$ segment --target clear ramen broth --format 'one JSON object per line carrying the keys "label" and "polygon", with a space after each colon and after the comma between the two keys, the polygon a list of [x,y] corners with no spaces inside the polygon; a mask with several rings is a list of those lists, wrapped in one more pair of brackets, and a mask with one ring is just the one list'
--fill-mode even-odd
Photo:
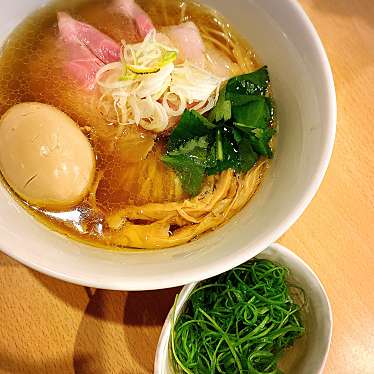
{"label": "clear ramen broth", "polygon": [[[0,60],[0,116],[17,103],[37,102],[51,105],[61,110],[75,121],[92,146],[96,159],[96,173],[88,194],[78,205],[65,210],[40,208],[16,196],[20,203],[39,220],[51,229],[77,240],[102,247],[127,249],[136,248],[152,249],[169,247],[185,243],[223,224],[242,208],[255,194],[270,160],[260,157],[248,173],[237,173],[230,169],[218,174],[205,177],[201,193],[192,198],[184,190],[176,172],[162,162],[161,157],[165,152],[170,131],[156,134],[142,128],[133,129],[134,125],[121,126],[105,115],[98,103],[98,95],[80,89],[64,67],[65,51],[60,43],[56,13],[61,10],[67,12],[76,19],[89,24],[119,43],[125,38],[127,43],[139,42],[138,36],[132,33],[129,17],[114,11],[110,1],[104,0],[84,1],[55,1],[27,18],[13,33],[3,48]],[[176,25],[186,21],[192,21],[196,24],[207,47],[206,53],[207,63],[214,65],[218,56],[225,56],[232,64],[228,77],[251,72],[260,67],[251,48],[232,28],[224,18],[213,10],[194,2],[167,0],[139,0],[139,4],[151,18],[157,30],[165,26]]]}

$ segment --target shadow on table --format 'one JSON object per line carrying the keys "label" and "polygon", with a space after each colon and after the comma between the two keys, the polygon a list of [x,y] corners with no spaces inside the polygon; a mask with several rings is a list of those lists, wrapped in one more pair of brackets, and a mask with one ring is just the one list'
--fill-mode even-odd
{"label": "shadow on table", "polygon": [[0,252],[0,267],[18,267],[23,266],[15,260],[8,256],[4,253]]}
{"label": "shadow on table", "polygon": [[76,309],[84,310],[90,298],[90,289],[80,286],[69,283],[50,277],[46,275],[33,270],[29,269],[30,272],[35,279],[49,292],[67,304]]}
{"label": "shadow on table", "polygon": [[[125,333],[125,338],[127,345],[127,350],[134,362],[144,369],[146,373],[153,373],[153,364],[159,336],[162,327],[169,311],[173,306],[176,294],[181,290],[178,287],[171,289],[161,290],[146,292],[133,292],[128,294],[124,315]],[[139,338],[142,326],[157,327],[150,330],[145,339]],[[143,352],[147,352],[146,356]]]}
{"label": "shadow on table", "polygon": [[127,325],[133,325],[138,326],[151,325],[162,326],[170,309],[174,303],[175,297],[180,290],[180,288],[173,288],[169,289],[143,292],[129,292],[126,303],[124,318],[124,323]]}
{"label": "shadow on table", "polygon": [[120,372],[124,374],[139,374],[152,372],[154,355],[160,331],[168,312],[173,304],[178,289],[172,289],[142,292],[130,292],[108,291],[97,289],[91,297],[87,305],[77,331],[74,350],[74,371],[81,374],[97,372],[109,372],[114,371],[118,372],[119,368],[124,368]]}
{"label": "shadow on table", "polygon": [[[72,369],[71,362],[69,358],[63,359],[57,359],[43,360],[43,362],[39,364],[22,358],[16,358],[10,355],[7,355],[1,352],[0,353],[0,372],[5,373],[16,373],[33,374],[37,373],[39,374],[66,373],[70,373]],[[80,360],[85,360],[85,358],[81,356]]]}
{"label": "shadow on table", "polygon": [[[87,373],[118,372],[119,368],[123,368],[122,374],[144,374],[153,372],[154,356],[160,331],[166,317],[174,302],[175,296],[179,290],[178,288],[141,292],[126,292],[102,290],[83,287],[61,281],[29,269],[34,278],[49,292],[73,308],[81,310],[82,316],[78,328],[72,327],[76,329],[75,338],[73,364],[75,373],[83,374]],[[40,372],[37,367],[30,366],[30,372]],[[48,361],[45,365],[49,365]]]}

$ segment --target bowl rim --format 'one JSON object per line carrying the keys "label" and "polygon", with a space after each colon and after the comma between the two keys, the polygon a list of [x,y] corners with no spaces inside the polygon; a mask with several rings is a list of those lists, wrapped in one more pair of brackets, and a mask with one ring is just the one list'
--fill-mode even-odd
{"label": "bowl rim", "polygon": [[[326,345],[324,355],[316,372],[311,374],[322,374],[326,364],[331,345],[333,328],[333,317],[331,304],[326,291],[320,279],[311,267],[301,258],[289,249],[286,247],[277,243],[274,243],[270,245],[263,251],[258,254],[260,257],[262,252],[269,250],[274,250],[280,253],[285,258],[292,258],[302,268],[310,274],[314,279],[319,287],[320,294],[322,297],[328,313],[327,321],[328,323],[328,332]],[[170,337],[171,322],[174,311],[172,306],[166,318],[160,334],[155,355],[154,364],[154,374],[167,374],[163,372],[163,365],[165,360],[164,356]],[[194,282],[184,286],[179,295],[175,308],[176,314],[179,314],[189,295],[199,282]]]}
{"label": "bowl rim", "polygon": [[[258,240],[256,244],[251,247],[251,252],[255,256],[285,233],[298,219],[316,194],[321,184],[327,169],[332,153],[335,139],[337,111],[336,96],[332,72],[325,50],[317,32],[312,23],[300,4],[295,0],[284,0],[290,11],[295,13],[301,19],[312,46],[317,55],[321,65],[322,77],[326,90],[327,114],[324,122],[326,135],[320,152],[321,156],[310,183],[301,196],[298,202],[282,220],[279,224]],[[198,266],[192,269],[187,269],[180,272],[177,277],[147,277],[131,279],[125,277],[114,281],[110,279],[90,279],[80,274],[67,274],[61,271],[56,271],[50,266],[41,265],[25,256],[13,253],[11,243],[2,241],[0,236],[0,250],[21,263],[35,270],[61,280],[84,286],[105,289],[135,291],[159,289],[174,287],[215,276],[248,260],[247,245],[240,247],[223,263],[218,260],[212,262],[209,268],[204,268],[204,275],[202,278],[202,269]]]}

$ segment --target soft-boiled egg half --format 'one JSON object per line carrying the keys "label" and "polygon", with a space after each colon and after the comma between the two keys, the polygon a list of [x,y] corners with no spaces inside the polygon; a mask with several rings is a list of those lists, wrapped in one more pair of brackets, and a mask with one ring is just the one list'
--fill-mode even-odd
{"label": "soft-boiled egg half", "polygon": [[95,156],[90,143],[80,130],[78,126],[69,116],[52,106],[39,103],[22,103],[11,107],[0,119],[0,169],[4,177],[12,189],[27,202],[38,207],[60,210],[71,207],[82,201],[87,194],[94,178],[95,170]]}

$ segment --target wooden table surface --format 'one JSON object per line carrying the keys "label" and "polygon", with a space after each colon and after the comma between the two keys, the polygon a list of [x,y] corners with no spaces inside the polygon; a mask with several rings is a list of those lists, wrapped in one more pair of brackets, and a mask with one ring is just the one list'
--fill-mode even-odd
{"label": "wooden table surface", "polygon": [[[374,366],[374,205],[374,2],[370,0],[301,0],[302,4],[314,23],[324,43],[332,65],[337,90],[338,110],[337,138],[331,163],[325,179],[316,197],[298,222],[280,239],[281,243],[291,248],[316,271],[326,288],[332,303],[334,318],[333,341],[325,373],[342,374],[374,374]],[[0,373],[113,373],[134,374],[151,373],[156,345],[163,321],[173,301],[177,289],[148,292],[116,292],[88,289],[53,279],[25,267],[0,253]]]}

